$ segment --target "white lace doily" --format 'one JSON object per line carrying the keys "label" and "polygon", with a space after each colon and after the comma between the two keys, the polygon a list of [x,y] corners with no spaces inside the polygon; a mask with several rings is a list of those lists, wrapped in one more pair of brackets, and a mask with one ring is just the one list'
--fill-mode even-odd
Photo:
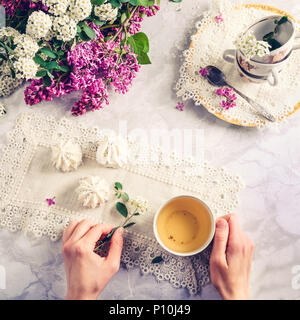
{"label": "white lace doily", "polygon": [[[265,5],[240,5],[240,1],[226,0],[213,0],[211,9],[204,13],[200,21],[196,23],[197,33],[191,37],[192,41],[190,48],[184,52],[184,62],[180,70],[180,77],[176,85],[177,95],[184,100],[193,99],[196,105],[203,105],[210,112],[222,119],[235,124],[246,126],[255,126],[260,127],[277,125],[284,120],[298,108],[300,97],[300,50],[294,51],[284,69],[280,74],[280,84],[274,88],[267,83],[255,84],[243,81],[234,66],[224,61],[222,57],[225,49],[234,49],[234,41],[239,33],[243,32],[250,25],[259,19],[273,14],[286,15],[284,11]],[[262,105],[277,118],[278,122],[274,124],[268,121],[258,114],[251,107],[244,99],[238,96],[237,106],[226,110],[220,106],[221,98],[215,94],[216,88],[212,86],[198,73],[199,69],[209,65],[213,65],[223,70],[229,83]],[[224,21],[218,24],[216,17],[221,13]],[[300,24],[296,23],[299,31]]]}
{"label": "white lace doily", "polygon": [[[152,227],[154,213],[165,201],[177,195],[186,194],[197,196],[207,203],[216,217],[225,214],[233,212],[238,202],[238,194],[243,185],[239,178],[231,175],[221,168],[215,168],[206,162],[200,171],[199,166],[193,159],[179,160],[173,152],[170,156],[169,162],[162,161],[164,153],[157,147],[149,147],[128,139],[131,160],[125,168],[115,169],[101,167],[95,160],[96,154],[97,142],[105,133],[96,128],[87,128],[73,120],[59,119],[37,113],[29,112],[21,115],[17,120],[15,128],[10,134],[0,162],[0,226],[12,231],[21,230],[36,237],[47,236],[54,241],[60,238],[63,230],[71,219],[88,218],[96,222],[112,223],[119,226],[123,219],[114,209],[115,200],[113,193],[109,201],[98,209],[87,209],[79,206],[75,190],[81,177],[88,175],[99,175],[112,185],[119,180],[130,196],[140,195],[149,200],[152,210],[150,214],[138,217],[136,225],[126,232],[122,261],[128,267],[138,266],[143,273],[152,273],[160,280],[168,280],[176,287],[187,287],[191,294],[196,293],[209,282],[208,263],[210,249],[196,256],[184,258],[170,255],[161,248],[154,237]],[[62,139],[72,138],[81,145],[83,153],[83,164],[74,172],[63,173],[55,169],[51,163],[50,146]],[[152,258],[163,255],[164,261],[158,264],[151,264]],[[49,207],[45,199],[55,197],[56,204]],[[194,169],[192,174],[187,174],[187,169]]]}

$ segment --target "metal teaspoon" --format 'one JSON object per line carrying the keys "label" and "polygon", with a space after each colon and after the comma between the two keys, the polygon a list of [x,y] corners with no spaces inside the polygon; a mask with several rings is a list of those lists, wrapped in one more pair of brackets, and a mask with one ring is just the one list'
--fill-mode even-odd
{"label": "metal teaspoon", "polygon": [[214,66],[207,66],[205,69],[209,71],[209,73],[206,77],[210,84],[215,85],[213,86],[221,87],[226,86],[232,89],[239,95],[244,99],[253,107],[264,117],[268,120],[274,122],[276,121],[276,118],[268,112],[259,104],[236,89],[227,83],[225,75],[221,70]]}

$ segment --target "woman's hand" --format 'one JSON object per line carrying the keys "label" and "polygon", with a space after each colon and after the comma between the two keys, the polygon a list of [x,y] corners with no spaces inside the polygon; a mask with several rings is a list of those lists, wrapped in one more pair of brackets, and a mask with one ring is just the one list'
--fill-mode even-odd
{"label": "woman's hand", "polygon": [[99,238],[110,233],[114,226],[106,224],[95,224],[87,220],[83,220],[79,222],[71,221],[69,225],[65,230],[63,236],[63,254],[67,279],[67,299],[96,299],[113,276],[119,270],[121,254],[123,245],[123,238],[124,228],[117,229],[111,238],[109,251],[107,257],[103,258],[98,255],[94,252],[95,245]]}
{"label": "woman's hand", "polygon": [[237,216],[233,214],[218,218],[216,225],[216,229],[212,253],[210,259],[210,272],[212,284],[214,285],[224,299],[229,299],[233,300],[238,299],[249,299],[249,283],[251,264],[253,255],[254,247],[253,243],[241,229]]}

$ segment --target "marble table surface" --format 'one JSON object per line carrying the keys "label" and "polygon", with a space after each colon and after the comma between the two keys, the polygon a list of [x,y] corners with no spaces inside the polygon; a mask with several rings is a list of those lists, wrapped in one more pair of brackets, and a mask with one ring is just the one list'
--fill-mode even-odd
{"label": "marble table surface", "polygon": [[[181,53],[188,45],[196,22],[209,5],[209,0],[183,0],[181,8],[166,0],[162,0],[162,8],[158,15],[143,22],[143,30],[150,36],[152,65],[143,67],[129,93],[124,96],[115,94],[111,96],[111,104],[101,111],[88,114],[75,120],[87,124],[117,130],[120,121],[126,120],[128,129],[143,128],[150,131],[151,127],[188,129],[203,129],[205,145],[205,157],[216,166],[223,166],[234,174],[240,175],[246,186],[240,195],[240,204],[236,211],[244,229],[254,241],[256,247],[251,278],[251,295],[253,299],[300,299],[300,285],[294,272],[300,269],[300,146],[299,142],[300,130],[300,112],[294,115],[277,130],[260,130],[233,126],[214,117],[203,108],[194,106],[191,101],[186,103],[184,113],[174,109],[178,100],[173,89],[177,79],[181,62]],[[54,243],[47,239],[33,239],[25,237],[22,233],[11,233],[5,230],[0,230],[0,265],[6,269],[6,289],[0,289],[0,299],[63,299],[66,287],[63,261],[61,253],[61,240]],[[100,299],[220,299],[219,295],[211,285],[206,286],[199,295],[190,296],[185,289],[175,289],[167,282],[157,282],[152,275],[142,276],[138,269],[127,270],[122,267],[101,295]],[[16,116],[29,109],[23,101],[23,88],[19,88],[12,96],[2,100],[7,106],[8,116],[0,122],[0,151],[6,143],[6,134],[13,128]],[[69,108],[74,101],[73,97],[64,97],[53,102],[43,104],[30,108],[52,114],[58,118],[64,117],[71,118]],[[285,9],[300,19],[300,7],[299,0],[264,0],[263,2]]]}

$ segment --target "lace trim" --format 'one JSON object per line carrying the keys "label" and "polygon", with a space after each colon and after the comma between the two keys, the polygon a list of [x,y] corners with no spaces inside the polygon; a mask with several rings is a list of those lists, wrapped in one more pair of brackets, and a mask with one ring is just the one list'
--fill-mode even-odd
{"label": "lace trim", "polygon": [[[8,142],[3,151],[3,155],[0,161],[0,226],[12,231],[21,231],[36,237],[46,236],[55,241],[61,237],[62,232],[70,220],[88,218],[97,222],[103,222],[99,217],[86,211],[69,210],[63,205],[47,206],[46,202],[31,200],[19,195],[25,188],[23,184],[31,169],[31,164],[40,147],[49,147],[63,137],[67,139],[74,138],[81,146],[85,158],[95,159],[96,143],[106,133],[96,128],[87,128],[72,120],[62,119],[58,121],[53,117],[31,112],[23,114],[17,119],[15,129],[9,133]],[[208,204],[216,217],[233,211],[238,203],[238,193],[244,186],[238,177],[229,174],[222,168],[215,168],[208,163],[204,163],[204,168],[191,159],[179,159],[174,152],[169,156],[170,162],[164,163],[164,153],[160,148],[145,146],[129,139],[130,155],[137,161],[129,164],[121,170],[147,177],[164,184],[168,184],[186,191],[195,193]],[[168,280],[175,287],[187,288],[192,295],[199,292],[201,288],[209,282],[208,267],[209,249],[196,256],[185,258],[173,256],[162,249],[153,237],[132,231],[126,231],[125,244],[121,261],[129,268],[139,266],[143,273],[151,273],[159,280]],[[151,264],[152,258],[162,254],[164,261],[158,264]],[[186,173],[188,169],[194,170],[192,175]],[[29,181],[34,181],[31,175]],[[149,158],[154,160],[149,162]]]}

